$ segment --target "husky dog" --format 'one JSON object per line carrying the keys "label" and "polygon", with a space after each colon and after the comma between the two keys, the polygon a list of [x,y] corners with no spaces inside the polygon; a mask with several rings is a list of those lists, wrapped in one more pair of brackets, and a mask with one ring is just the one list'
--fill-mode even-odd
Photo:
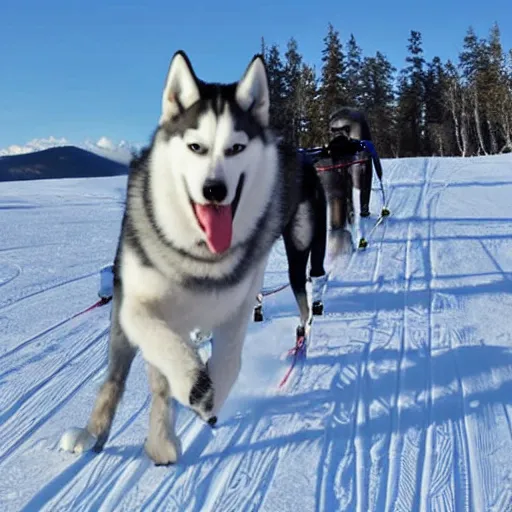
{"label": "husky dog", "polygon": [[334,112],[330,118],[330,130],[332,138],[326,148],[320,153],[321,158],[315,163],[323,184],[328,198],[330,217],[330,228],[334,230],[346,228],[350,225],[353,232],[353,243],[365,248],[366,242],[362,228],[361,218],[370,216],[369,206],[372,183],[372,159],[376,167],[377,174],[381,179],[382,171],[380,161],[376,152],[369,153],[365,144],[371,143],[371,133],[365,117],[363,113],[348,107],[342,107]]}
{"label": "husky dog", "polygon": [[[349,107],[342,107],[331,113],[329,126],[331,133],[334,138],[341,135],[349,139],[372,142],[372,135],[366,117],[363,112],[357,110]],[[368,217],[370,214],[369,205],[372,186],[372,158],[368,154],[365,163],[353,166],[354,182],[355,186],[359,191],[360,200],[358,207],[361,217]],[[379,158],[377,157],[373,159],[379,179],[382,175],[382,167]],[[341,158],[345,156],[342,149],[338,151],[334,150]]]}
{"label": "husky dog", "polygon": [[[325,276],[323,263],[326,243],[326,204],[324,192],[312,164],[302,161],[294,148],[278,147],[269,124],[269,91],[265,65],[262,57],[256,54],[239,81],[231,84],[208,83],[198,79],[186,54],[180,50],[172,57],[163,93],[161,116],[150,145],[131,162],[126,205],[114,267],[108,374],[99,392],[87,426],[68,435],[62,446],[77,453],[91,449],[99,452],[107,440],[134,356],[139,348],[147,364],[152,397],[146,452],[158,466],[177,462],[181,448],[175,433],[170,402],[171,397],[189,407],[212,426],[240,371],[242,346],[257,294],[262,287],[265,268],[273,244],[282,234],[287,252],[290,282],[298,303],[302,326],[311,318],[305,285],[307,261],[311,257],[310,277]],[[211,356],[205,365],[190,338],[190,333],[197,329],[213,334]]]}

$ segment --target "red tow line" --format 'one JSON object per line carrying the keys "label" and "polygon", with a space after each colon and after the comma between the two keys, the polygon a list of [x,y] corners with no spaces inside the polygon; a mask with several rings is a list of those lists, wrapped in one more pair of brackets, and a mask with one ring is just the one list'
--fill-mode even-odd
{"label": "red tow line", "polygon": [[70,318],[75,318],[90,311],[94,309],[102,306],[110,302],[112,298],[110,297],[108,298],[102,298],[96,302],[96,303],[82,311],[78,312]]}
{"label": "red tow line", "polygon": [[315,167],[317,171],[322,172],[326,171],[339,170],[357,164],[361,163],[365,163],[369,160],[367,159],[360,159],[362,160],[357,160],[339,164],[328,166],[321,166],[323,167],[317,166]]}
{"label": "red tow line", "polygon": [[296,346],[288,351],[288,355],[293,357],[292,362],[288,370],[279,385],[279,388],[282,388],[287,381],[290,376],[297,361],[300,356],[305,353],[306,349],[306,344],[304,335],[298,337],[296,342]]}

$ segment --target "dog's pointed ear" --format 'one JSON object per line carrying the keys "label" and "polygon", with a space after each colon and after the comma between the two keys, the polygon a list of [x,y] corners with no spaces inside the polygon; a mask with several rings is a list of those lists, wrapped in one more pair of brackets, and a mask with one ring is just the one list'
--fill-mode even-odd
{"label": "dog's pointed ear", "polygon": [[237,102],[243,110],[250,110],[262,126],[267,127],[269,124],[269,109],[270,105],[268,78],[264,60],[261,54],[254,57],[246,70],[244,75],[237,85],[236,92],[236,98]]}
{"label": "dog's pointed ear", "polygon": [[165,122],[191,106],[200,99],[200,93],[198,85],[198,81],[191,64],[185,52],[180,50],[175,53],[170,64],[164,89],[162,100],[162,110],[160,122]]}

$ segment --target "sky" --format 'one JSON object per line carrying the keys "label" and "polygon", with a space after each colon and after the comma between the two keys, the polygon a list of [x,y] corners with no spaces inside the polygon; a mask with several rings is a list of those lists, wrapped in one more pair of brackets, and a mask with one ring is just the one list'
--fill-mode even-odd
{"label": "sky", "polygon": [[329,0],[283,2],[264,0],[252,3],[239,0],[108,1],[90,0],[1,0],[0,5],[0,149],[50,137],[75,141],[108,139],[146,144],[158,121],[162,90],[171,57],[180,48],[188,54],[198,76],[206,80],[228,82],[238,80],[252,56],[260,50],[262,35],[268,44],[277,43],[283,52],[290,37],[295,37],[305,61],[320,70],[323,41],[329,22],[339,31],[343,43],[353,33],[365,56],[381,50],[398,69],[404,65],[408,37],[411,30],[421,31],[427,61],[437,54],[443,59],[456,59],[468,27],[472,25],[479,36],[485,37],[495,21],[499,22],[504,49],[512,49],[512,0],[425,0],[421,3],[410,0],[370,0],[353,3]]}

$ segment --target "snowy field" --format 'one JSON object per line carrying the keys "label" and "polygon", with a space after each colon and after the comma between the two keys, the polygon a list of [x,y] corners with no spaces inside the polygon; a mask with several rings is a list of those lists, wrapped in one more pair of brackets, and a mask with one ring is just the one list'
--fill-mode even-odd
{"label": "snowy field", "polygon": [[[284,355],[293,345],[298,312],[289,288],[266,299],[264,324],[251,324],[245,347],[242,374],[213,431],[183,407],[178,410],[178,432],[183,442],[184,456],[176,467],[154,467],[142,451],[148,423],[149,392],[143,361],[137,356],[107,445],[101,454],[75,455],[58,450],[60,435],[70,426],[84,426],[106,369],[110,304],[73,319],[73,315],[97,301],[98,270],[113,258],[121,219],[126,177],[5,183],[0,184],[0,511],[256,511],[279,512],[340,511],[383,512],[444,511],[511,512],[512,506],[512,155],[480,158],[410,159],[383,161],[391,216],[373,232],[368,250],[336,263],[325,298],[325,317],[316,318],[306,359],[298,366],[283,389],[277,386],[290,365]],[[287,282],[283,249],[276,245],[265,280],[268,285]],[[376,189],[371,200],[373,218],[382,206]]]}

